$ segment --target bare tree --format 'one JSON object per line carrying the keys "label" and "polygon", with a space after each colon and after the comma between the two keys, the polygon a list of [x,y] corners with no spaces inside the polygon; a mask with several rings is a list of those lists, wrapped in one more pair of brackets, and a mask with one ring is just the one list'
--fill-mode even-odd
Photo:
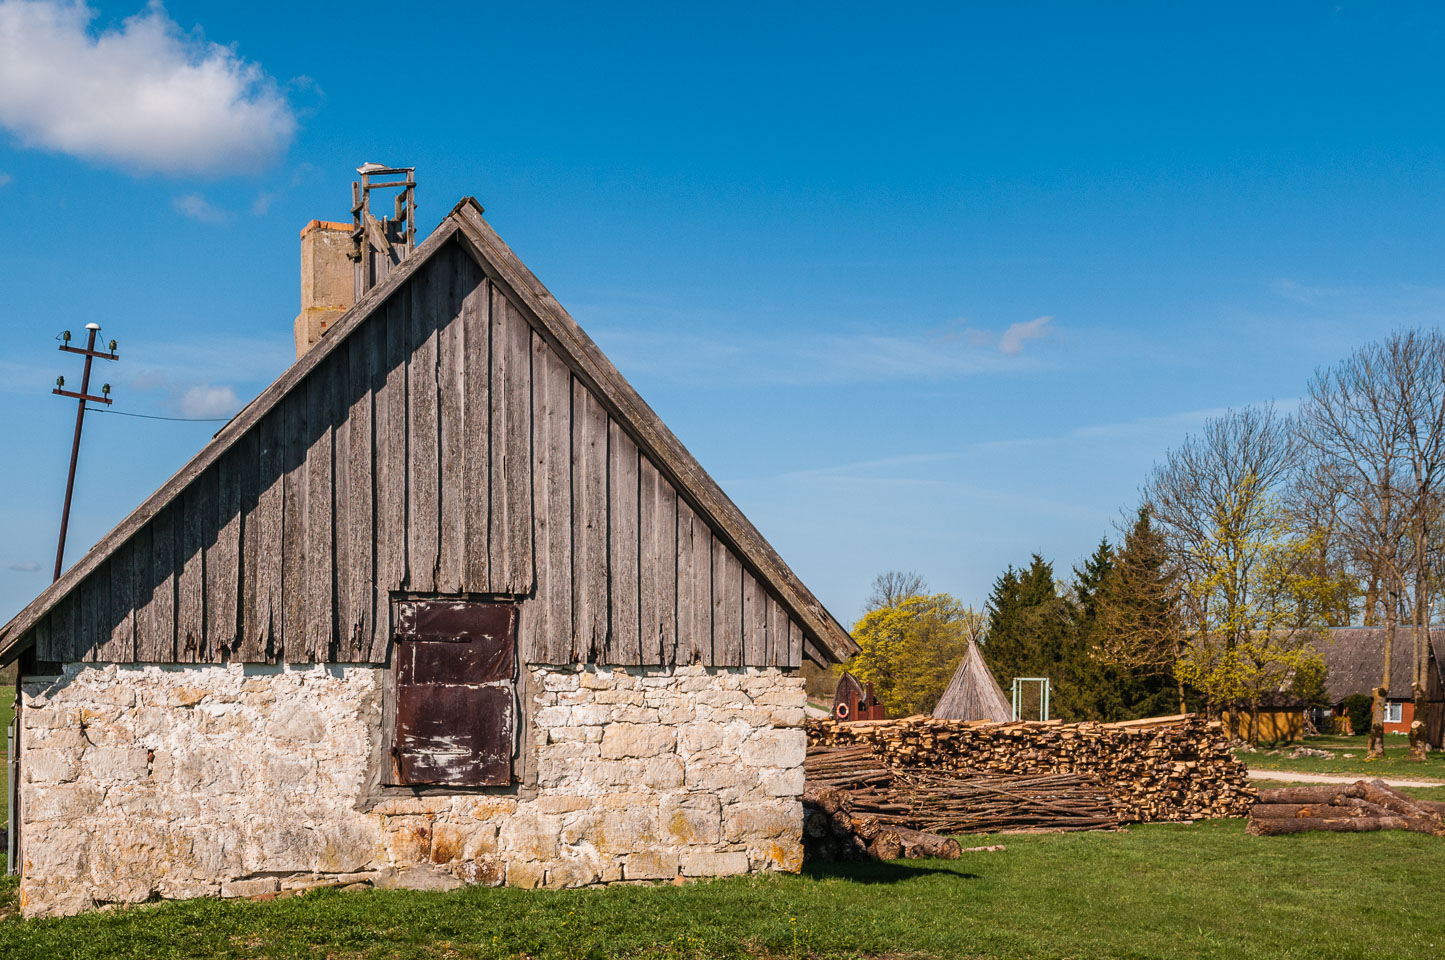
{"label": "bare tree", "polygon": [[1410,545],[1412,580],[1412,693],[1414,720],[1409,733],[1411,759],[1425,761],[1429,747],[1426,726],[1431,599],[1435,593],[1431,535],[1432,522],[1436,519],[1437,488],[1445,478],[1445,340],[1437,330],[1395,334],[1384,342],[1395,401],[1402,407],[1406,430],[1403,452],[1409,483]]}
{"label": "bare tree", "polygon": [[925,578],[917,572],[892,570],[881,573],[875,577],[872,587],[872,591],[866,601],[866,610],[872,610],[887,607],[893,607],[909,597],[926,595],[928,588]]}
{"label": "bare tree", "polygon": [[1385,630],[1381,683],[1374,691],[1369,757],[1383,755],[1383,714],[1391,678],[1391,663],[1406,581],[1403,550],[1413,529],[1407,468],[1402,460],[1409,443],[1409,410],[1400,403],[1396,385],[1401,376],[1398,353],[1378,343],[1360,349],[1332,369],[1317,372],[1300,413],[1300,433],[1314,460],[1309,476],[1318,487],[1317,499],[1333,501],[1339,534],[1359,561],[1381,581]]}
{"label": "bare tree", "polygon": [[1254,713],[1262,697],[1287,674],[1310,639],[1304,628],[1316,626],[1322,615],[1320,598],[1310,589],[1294,589],[1306,582],[1299,569],[1308,555],[1288,529],[1283,495],[1299,457],[1296,433],[1290,420],[1268,406],[1232,411],[1209,422],[1157,465],[1143,491],[1144,501],[1165,540],[1178,590],[1178,614],[1184,639],[1177,667],[1206,695],[1213,710],[1248,705]]}
{"label": "bare tree", "polygon": [[1143,492],[1143,499],[1166,540],[1181,583],[1200,582],[1214,570],[1223,569],[1219,589],[1197,597],[1194,603],[1225,607],[1217,612],[1195,610],[1195,624],[1210,621],[1226,626],[1225,641],[1233,645],[1247,627],[1238,612],[1247,601],[1247,583],[1256,557],[1248,547],[1258,536],[1270,498],[1281,490],[1296,460],[1297,448],[1289,421],[1267,406],[1231,411],[1206,423],[1204,429],[1167,454],[1165,462],[1156,466]]}

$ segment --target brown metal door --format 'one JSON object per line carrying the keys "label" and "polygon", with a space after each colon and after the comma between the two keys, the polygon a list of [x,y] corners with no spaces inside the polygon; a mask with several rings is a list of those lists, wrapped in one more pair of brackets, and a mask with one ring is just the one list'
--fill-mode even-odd
{"label": "brown metal door", "polygon": [[398,606],[396,634],[396,726],[393,750],[399,783],[471,786],[505,785],[511,783],[511,759],[514,736],[515,605],[462,601],[402,601]]}

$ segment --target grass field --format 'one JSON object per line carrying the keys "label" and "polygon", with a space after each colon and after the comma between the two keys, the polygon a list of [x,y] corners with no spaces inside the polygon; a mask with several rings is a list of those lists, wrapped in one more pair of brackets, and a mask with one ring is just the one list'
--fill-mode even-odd
{"label": "grass field", "polygon": [[[1184,825],[1154,825],[1110,833],[1003,837],[1007,851],[966,855],[962,860],[840,866],[796,876],[747,877],[690,884],[552,892],[474,888],[450,894],[327,891],[269,903],[212,900],[162,904],[56,920],[0,920],[0,958],[328,957],[334,960],[392,957],[540,958],[867,957],[1062,957],[1372,958],[1435,956],[1445,947],[1438,897],[1405,897],[1401,891],[1434,889],[1445,861],[1445,840],[1406,833],[1250,838],[1239,820]],[[13,883],[2,888],[13,903]]]}
{"label": "grass field", "polygon": [[[1338,736],[1308,737],[1294,743],[1280,747],[1279,755],[1271,755],[1265,750],[1255,753],[1237,753],[1238,758],[1252,768],[1312,773],[1355,774],[1365,777],[1386,776],[1412,777],[1445,782],[1445,751],[1432,751],[1425,762],[1414,762],[1407,759],[1408,737],[1389,733],[1385,738],[1385,757],[1368,762],[1364,759],[1368,746],[1368,737]],[[1298,745],[1333,751],[1336,755],[1331,759],[1304,757],[1292,759],[1287,755]],[[1350,758],[1344,758],[1343,753],[1355,754]]]}
{"label": "grass field", "polygon": [[[9,686],[0,686],[0,766],[5,755],[5,738],[13,713],[13,684]],[[8,788],[9,770],[6,766],[0,773],[0,827],[7,822],[9,792]],[[3,857],[4,850],[0,850],[0,857]]]}

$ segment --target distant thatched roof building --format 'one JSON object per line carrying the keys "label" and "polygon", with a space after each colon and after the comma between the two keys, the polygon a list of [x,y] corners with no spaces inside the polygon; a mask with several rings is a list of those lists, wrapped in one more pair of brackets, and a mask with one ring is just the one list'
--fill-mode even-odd
{"label": "distant thatched roof building", "polygon": [[971,643],[933,713],[934,718],[961,720],[991,720],[1005,722],[1012,719],[1011,704],[984,661],[976,643]]}
{"label": "distant thatched roof building", "polygon": [[[1370,694],[1381,679],[1383,663],[1382,657],[1386,628],[1382,626],[1332,628],[1329,639],[1316,641],[1316,647],[1327,667],[1326,688],[1329,701],[1336,705],[1352,694]],[[1412,658],[1413,654],[1412,625],[1398,625],[1391,658],[1391,681],[1387,697],[1391,700],[1407,700],[1411,698]],[[1431,645],[1435,664],[1445,663],[1445,628],[1431,627]],[[1438,676],[1438,666],[1431,666],[1431,674]]]}

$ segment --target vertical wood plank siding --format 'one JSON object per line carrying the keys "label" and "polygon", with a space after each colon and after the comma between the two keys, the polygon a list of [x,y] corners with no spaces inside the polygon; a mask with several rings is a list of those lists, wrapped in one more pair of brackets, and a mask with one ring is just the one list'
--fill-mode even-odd
{"label": "vertical wood plank siding", "polygon": [[532,425],[534,525],[537,591],[519,624],[522,656],[529,663],[567,664],[572,660],[573,608],[571,445],[572,378],[569,369],[535,332],[532,336]]}
{"label": "vertical wood plank siding", "polygon": [[607,526],[607,416],[595,397],[573,377],[573,445],[572,449],[574,629],[573,660],[592,661],[603,651],[608,631]]}
{"label": "vertical wood plank siding", "polygon": [[605,659],[609,663],[632,664],[641,663],[639,640],[638,450],[635,444],[615,421],[609,420],[608,450],[609,525],[610,621],[610,638]]}
{"label": "vertical wood plank siding", "polygon": [[639,587],[640,599],[640,663],[670,664],[676,662],[678,569],[677,564],[677,499],[675,490],[645,456],[640,462],[639,497],[640,526],[639,533],[641,566]]}
{"label": "vertical wood plank siding", "polygon": [[679,500],[677,508],[677,646],[676,663],[713,665],[711,584],[712,538],[709,528],[685,501]]}
{"label": "vertical wood plank siding", "polygon": [[392,597],[397,592],[517,598],[521,656],[529,663],[799,665],[802,630],[756,575],[709,526],[578,377],[557,349],[458,244],[438,252],[229,450],[33,627],[39,659],[162,662],[386,662],[390,642]]}

